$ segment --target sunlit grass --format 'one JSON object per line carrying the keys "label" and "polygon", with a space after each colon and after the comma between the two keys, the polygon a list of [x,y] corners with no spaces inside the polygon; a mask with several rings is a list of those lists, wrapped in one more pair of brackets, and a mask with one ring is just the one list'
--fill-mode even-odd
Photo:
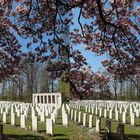
{"label": "sunlit grass", "polygon": [[[25,129],[20,128],[20,118],[16,117],[16,126],[12,126],[11,123],[11,119],[10,115],[8,116],[7,117],[7,124],[3,124],[3,131],[4,135],[6,135],[8,140],[46,140],[57,139],[64,140],[62,139],[69,140],[67,139],[74,140],[88,140],[92,139],[93,140],[84,130],[78,127],[74,124],[70,122],[70,123],[69,127],[64,127],[62,124],[62,118],[60,110],[58,116],[56,120],[56,124],[54,126],[54,136],[51,137],[46,135],[46,124],[43,122],[38,121],[38,132],[35,132],[31,131],[31,117],[28,116],[27,120],[26,118],[26,124],[27,130]],[[2,115],[0,115],[0,121],[2,124]]]}
{"label": "sunlit grass", "polygon": [[[140,118],[136,118],[135,116],[135,126],[130,125],[130,117],[129,113],[127,113],[126,120],[126,124],[124,124],[124,131],[125,135],[129,138],[127,139],[134,140],[140,140]],[[115,115],[114,111],[113,111],[111,123],[111,132],[113,133],[117,133],[117,127],[119,123],[122,123],[122,114],[119,114],[119,122],[115,121]],[[109,120],[109,113],[107,110],[107,116],[106,120],[103,116],[104,112],[102,109],[101,125],[101,130],[105,130],[105,122],[108,118]],[[81,106],[79,111],[83,112],[82,113],[81,119],[83,120],[83,114],[85,111],[85,107]],[[97,126],[96,125],[96,117],[97,116],[93,115],[93,127]],[[87,125],[86,125],[88,129],[89,119],[89,114],[92,114],[87,112],[86,111],[87,115]],[[94,112],[95,114],[95,109]]]}

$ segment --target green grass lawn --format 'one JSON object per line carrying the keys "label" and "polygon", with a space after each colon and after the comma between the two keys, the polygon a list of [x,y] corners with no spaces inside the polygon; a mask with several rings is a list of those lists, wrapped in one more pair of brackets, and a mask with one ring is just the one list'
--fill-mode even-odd
{"label": "green grass lawn", "polygon": [[22,129],[19,127],[15,127],[8,124],[4,124],[4,134],[7,136],[8,140],[52,140],[50,139],[57,140],[69,140],[67,139],[75,140],[88,140],[93,139],[85,133],[84,130],[81,129],[77,127],[73,124],[69,124],[71,125],[68,127],[64,127],[61,125],[55,125],[54,130],[54,136],[52,137],[50,137],[45,134],[45,130],[44,127],[39,127],[42,128],[38,131],[40,132],[34,132],[27,130],[27,131],[23,129]]}
{"label": "green grass lawn", "polygon": [[[69,127],[64,127],[62,124],[62,120],[61,115],[59,112],[58,117],[56,120],[56,124],[54,126],[54,136],[52,137],[46,135],[46,132],[45,123],[39,122],[38,125],[38,132],[34,132],[29,129],[27,130],[20,128],[20,123],[19,118],[16,117],[16,126],[11,126],[10,123],[10,116],[7,116],[7,124],[3,124],[4,127],[3,130],[4,135],[6,136],[8,140],[52,140],[66,140],[70,139],[71,140],[88,140],[92,139],[93,140],[93,138],[86,133],[82,128],[78,127],[74,124],[71,121]],[[27,120],[26,118],[26,124],[27,128],[31,128],[31,121],[30,116]],[[2,115],[0,115],[0,121],[2,124]]]}
{"label": "green grass lawn", "polygon": [[[140,118],[135,118],[135,126],[131,126],[130,123],[130,116],[127,114],[126,120],[127,118],[127,124],[124,125],[124,129],[125,133],[124,131],[126,138],[127,136],[128,140],[140,140]],[[122,121],[122,115],[119,114],[119,122],[118,122],[114,120],[115,114],[113,111],[113,119],[111,121],[111,129],[112,133],[116,133],[117,131],[117,127],[120,121],[121,123]],[[104,133],[105,127],[105,123],[106,119],[102,117],[101,118],[101,131],[102,129]],[[93,124],[94,128],[96,124],[96,117],[97,116],[93,115]],[[88,128],[89,118],[89,114],[91,113],[87,113],[87,126]],[[82,105],[80,111],[84,113],[85,111],[84,107]],[[109,113],[107,113],[107,117],[109,118]]]}
{"label": "green grass lawn", "polygon": [[[62,125],[62,121],[61,110],[59,110],[57,120],[56,118],[56,123],[54,126],[54,136],[52,137],[46,135],[46,132],[45,123],[41,122],[38,122],[38,132],[35,132],[31,131],[31,119],[29,114],[28,117],[26,120],[26,124],[27,130],[23,129],[20,128],[20,123],[19,118],[16,117],[16,126],[11,126],[10,123],[10,116],[11,115],[7,116],[7,124],[4,124],[4,133],[8,140],[52,140],[69,140],[67,139],[74,140],[98,140],[94,137],[92,136],[96,133],[93,133],[93,135],[89,135],[88,120],[89,122],[89,113],[87,113],[87,123],[86,128],[83,128],[78,124],[72,121],[70,121],[70,123],[69,127],[65,127]],[[132,126],[129,124],[130,120],[130,116],[128,114],[127,119],[127,124],[125,124],[125,134],[128,139],[129,140],[140,140],[140,118],[137,118],[136,121],[136,126]],[[117,127],[119,122],[116,122],[114,119],[113,121],[112,119],[111,124],[112,133],[116,133],[117,131]],[[107,120],[102,117],[101,118],[101,133],[104,134],[105,130],[105,122]],[[97,116],[93,115],[93,127],[95,127],[96,121],[96,117]],[[122,119],[121,116],[122,115],[119,115],[119,119],[120,123]],[[0,115],[0,121],[2,124],[2,115]],[[81,106],[81,109],[82,113],[85,111]],[[114,117],[114,111],[113,113],[113,119]],[[78,116],[78,111],[77,113],[77,118]],[[81,117],[82,117],[81,119],[83,118],[83,114]],[[109,115],[108,113],[107,116]],[[39,116],[38,119],[39,121]]]}

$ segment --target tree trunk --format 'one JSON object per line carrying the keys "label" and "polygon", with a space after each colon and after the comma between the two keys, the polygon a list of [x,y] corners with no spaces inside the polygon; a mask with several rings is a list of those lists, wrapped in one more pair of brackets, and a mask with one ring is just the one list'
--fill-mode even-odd
{"label": "tree trunk", "polygon": [[52,94],[54,91],[54,82],[52,78],[51,89]]}
{"label": "tree trunk", "polygon": [[3,81],[2,84],[2,100],[4,100],[4,93],[5,85],[5,81]]}

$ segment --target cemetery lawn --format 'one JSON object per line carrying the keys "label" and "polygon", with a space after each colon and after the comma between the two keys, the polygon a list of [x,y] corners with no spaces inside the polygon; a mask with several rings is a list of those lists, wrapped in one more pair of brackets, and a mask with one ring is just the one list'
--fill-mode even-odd
{"label": "cemetery lawn", "polygon": [[[27,130],[20,128],[19,123],[20,125],[19,119],[16,119],[16,126],[11,126],[10,123],[10,118],[9,115],[7,119],[8,123],[6,124],[4,124],[4,133],[6,136],[8,140],[70,140],[98,140],[94,136],[88,135],[88,118],[87,121],[87,127],[83,129],[78,125],[72,121],[70,121],[70,123],[69,127],[64,127],[61,123],[61,117],[59,116],[54,127],[54,136],[52,137],[46,135],[45,131],[45,124],[40,122],[37,124],[39,124],[38,129],[39,127],[39,132],[34,132],[30,130],[29,130],[30,128]],[[128,124],[126,124],[125,127],[125,133],[127,138],[128,136],[128,140],[140,140],[140,127],[132,126]],[[111,124],[112,129],[112,133],[116,133],[118,122],[112,120],[112,126]],[[105,129],[105,120],[107,119],[101,118],[101,134]],[[31,122],[30,119],[26,121],[27,126],[30,126]],[[94,116],[93,122],[95,125],[95,119],[96,117]],[[2,115],[0,115],[0,121],[2,121]],[[94,135],[96,133],[92,134]]]}
{"label": "cemetery lawn", "polygon": [[[89,118],[89,113],[87,113],[86,128],[83,128],[81,123],[81,125],[80,125],[71,120],[69,123],[69,127],[66,127],[62,125],[62,117],[61,110],[58,111],[58,116],[56,119],[56,123],[54,126],[54,133],[53,137],[49,136],[46,135],[46,128],[45,123],[39,121],[39,115],[38,118],[38,132],[35,132],[31,131],[31,115],[29,112],[28,117],[26,120],[26,124],[27,130],[20,128],[20,120],[17,116],[16,119],[16,126],[11,126],[11,119],[10,115],[8,116],[7,117],[7,124],[3,124],[4,128],[3,127],[3,132],[7,139],[8,140],[99,140],[99,135],[92,130],[94,129],[90,129],[88,128]],[[130,116],[128,114],[127,117],[127,122],[124,127],[125,127],[125,135],[128,139],[129,140],[140,140],[140,120],[138,117],[136,120],[136,126],[132,126],[129,124],[130,120]],[[119,123],[112,119],[111,124],[112,133],[116,133],[118,124]],[[107,120],[102,117],[101,118],[101,133],[104,134],[105,132],[105,122]],[[97,116],[93,115],[93,125],[95,128],[96,121],[96,117]],[[0,115],[0,123],[2,123],[2,115]],[[121,115],[119,115],[119,120],[121,123]],[[85,112],[85,111],[82,107],[81,112]],[[114,117],[114,113],[113,111],[113,115]],[[109,115],[108,113],[107,116]]]}
{"label": "cemetery lawn", "polygon": [[[135,126],[130,125],[130,117],[128,114],[126,118],[127,119],[126,124],[124,126],[124,132],[125,136],[127,139],[128,140],[140,140],[140,118],[135,118]],[[119,115],[119,122],[118,122],[113,119],[111,121],[111,133],[114,134],[117,132],[117,127],[120,121],[121,124],[122,116],[123,115]],[[105,132],[105,121],[108,120],[102,117],[101,118],[101,133],[104,134]],[[96,121],[96,117],[97,116],[93,115],[93,127],[95,127]],[[89,118],[89,114],[91,113],[87,113],[87,121],[86,123],[88,128]],[[84,113],[85,112],[85,108],[82,106],[80,110],[80,111]],[[107,113],[107,117],[109,118],[109,113]],[[113,118],[115,114],[113,111]]]}
{"label": "cemetery lawn", "polygon": [[27,130],[27,131],[17,126],[17,127],[12,126],[9,124],[4,124],[4,133],[6,136],[8,140],[49,140],[47,139],[52,140],[50,139],[57,140],[67,140],[69,139],[74,140],[78,139],[83,140],[89,140],[91,139],[89,135],[88,137],[87,134],[81,129],[76,127],[75,125],[71,124],[70,123],[70,127],[65,127],[61,125],[55,125],[54,132],[54,136],[52,137],[50,137],[45,134],[45,130],[44,127],[39,126],[41,127],[40,132],[35,132]]}
{"label": "cemetery lawn", "polygon": [[[39,132],[34,132],[29,129],[31,129],[30,127],[31,123],[30,119],[26,121],[26,125],[28,130],[27,130],[20,128],[19,123],[20,125],[19,119],[16,118],[16,126],[11,126],[10,121],[10,116],[8,116],[7,119],[7,124],[3,124],[3,132],[5,136],[6,136],[8,140],[52,140],[50,139],[55,140],[74,140],[78,139],[83,140],[88,140],[92,139],[93,140],[83,129],[78,127],[74,124],[70,122],[70,123],[69,127],[64,127],[61,122],[60,118],[58,118],[55,125],[54,126],[54,135],[53,137],[49,136],[46,135],[45,123],[43,123],[39,122],[38,125]],[[2,124],[2,115],[0,115],[0,120]]]}

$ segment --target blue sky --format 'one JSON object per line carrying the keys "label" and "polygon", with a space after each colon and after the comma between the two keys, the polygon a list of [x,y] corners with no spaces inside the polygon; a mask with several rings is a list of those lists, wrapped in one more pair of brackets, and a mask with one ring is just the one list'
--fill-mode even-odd
{"label": "blue sky", "polygon": [[[95,53],[92,52],[88,50],[86,50],[82,47],[85,45],[81,44],[74,47],[74,48],[79,50],[87,60],[87,61],[91,67],[93,71],[99,71],[97,70],[103,71],[106,69],[103,67],[101,62],[102,60],[107,58],[108,57],[104,55],[102,56],[96,56]],[[77,10],[74,10],[74,16],[73,21],[75,25],[70,27],[71,32],[74,28],[80,29],[80,26],[77,20],[78,19],[79,9],[75,9]],[[91,21],[86,19],[85,21],[81,16],[81,21],[82,25],[84,23],[90,22]]]}
{"label": "blue sky", "polygon": [[[91,67],[93,71],[98,71],[98,70],[102,71],[105,70],[101,63],[102,60],[106,58],[106,56],[97,56],[92,52],[84,49],[83,46],[85,45],[81,44],[80,45],[74,46],[74,48],[79,50],[87,60],[88,63]],[[23,46],[22,49],[23,52],[25,52],[29,51],[32,47],[29,49],[26,48],[27,42],[31,41],[29,40],[31,39],[24,39],[20,37],[17,35],[17,38],[22,46]],[[77,8],[74,12],[74,21],[75,25],[70,27],[70,30],[73,30],[75,28],[80,28],[80,27],[77,21],[77,18],[79,11]],[[84,23],[89,22],[89,20],[85,20],[81,18],[81,22]]]}
{"label": "blue sky", "polygon": [[87,61],[91,67],[93,71],[100,71],[98,70],[102,71],[106,69],[102,66],[102,65],[101,61],[107,57],[105,56],[97,56],[92,52],[84,49],[83,46],[84,45],[79,45],[75,48],[79,50],[80,50],[83,55],[87,60]]}

